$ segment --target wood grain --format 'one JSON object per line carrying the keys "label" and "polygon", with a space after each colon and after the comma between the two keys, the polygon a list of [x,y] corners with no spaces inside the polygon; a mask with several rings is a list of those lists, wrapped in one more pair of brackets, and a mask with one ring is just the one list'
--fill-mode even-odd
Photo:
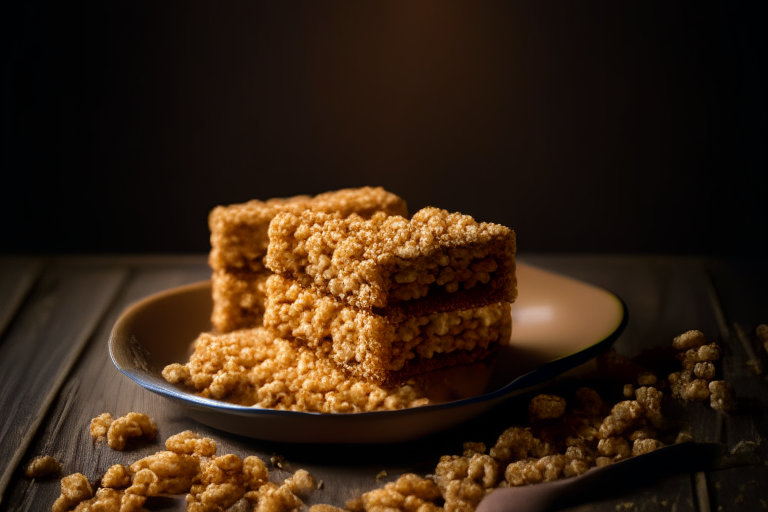
{"label": "wood grain", "polygon": [[0,258],[0,337],[1,337],[34,283],[42,267],[42,261],[38,259],[6,258]]}
{"label": "wood grain", "polygon": [[5,382],[0,393],[0,411],[13,421],[4,421],[0,429],[0,466],[3,472],[0,478],[0,498],[51,404],[56,397],[98,322],[116,294],[126,273],[118,269],[53,265],[42,274],[23,310],[17,316],[0,349],[0,372]]}

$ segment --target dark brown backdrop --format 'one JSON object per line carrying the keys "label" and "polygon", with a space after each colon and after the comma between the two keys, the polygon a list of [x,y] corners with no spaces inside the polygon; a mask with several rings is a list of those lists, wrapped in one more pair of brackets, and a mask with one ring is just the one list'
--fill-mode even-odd
{"label": "dark brown backdrop", "polygon": [[412,210],[431,204],[508,225],[517,230],[520,251],[677,253],[761,255],[768,226],[758,177],[765,166],[765,12],[760,4],[649,2],[188,2],[3,2],[1,253],[97,252],[205,252],[208,248],[207,212],[215,205],[369,184],[382,185],[406,198]]}

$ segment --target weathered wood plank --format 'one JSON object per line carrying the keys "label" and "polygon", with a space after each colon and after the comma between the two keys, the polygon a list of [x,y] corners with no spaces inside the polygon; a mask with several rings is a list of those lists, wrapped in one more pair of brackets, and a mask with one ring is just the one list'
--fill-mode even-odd
{"label": "weathered wood plank", "polygon": [[[86,351],[59,394],[34,445],[27,453],[25,460],[40,454],[52,454],[64,463],[66,473],[80,471],[95,480],[112,464],[130,462],[160,449],[160,444],[140,447],[128,452],[116,452],[102,444],[94,446],[88,434],[89,419],[106,411],[118,416],[131,411],[145,412],[157,420],[162,441],[173,434],[190,428],[219,441],[219,453],[259,456],[266,460],[274,453],[285,455],[292,470],[304,468],[325,482],[324,490],[314,492],[307,504],[326,503],[343,506],[345,501],[410,471],[426,474],[432,472],[440,455],[460,453],[462,442],[468,440],[492,443],[501,431],[523,417],[529,397],[520,397],[462,426],[421,441],[393,446],[359,446],[355,447],[282,445],[243,438],[217,431],[186,418],[177,407],[136,385],[117,371],[109,360],[106,343],[112,325],[125,306],[153,292],[207,277],[209,273],[205,265],[163,265],[146,264],[139,267],[99,325]],[[671,343],[672,336],[695,327],[717,339],[719,332],[707,291],[707,282],[702,260],[687,258],[560,256],[538,256],[522,257],[526,262],[569,275],[611,290],[628,303],[630,314],[629,325],[617,343],[617,351],[629,357],[650,348]],[[598,495],[593,503],[577,510],[608,511],[632,503],[635,510],[697,510],[696,491],[691,475],[677,475],[665,479],[651,488],[642,488],[619,499],[602,500]],[[29,482],[16,475],[8,501],[11,510],[36,510],[48,508],[58,494],[58,481]],[[694,427],[695,434],[703,441],[718,435],[714,415],[709,415],[703,407],[682,411],[700,419]],[[288,472],[272,469],[272,479],[277,482],[288,476]],[[380,470],[389,472],[383,483],[375,480]]]}
{"label": "weathered wood plank", "polygon": [[[106,445],[94,447],[88,432],[88,426],[91,418],[105,411],[120,415],[134,410],[145,412],[156,418],[165,419],[164,409],[166,404],[142,389],[125,377],[113,366],[108,355],[107,342],[112,326],[123,309],[133,302],[158,291],[209,278],[210,272],[202,258],[192,260],[200,263],[174,263],[168,266],[157,260],[134,270],[130,278],[125,282],[114,300],[101,302],[105,307],[86,321],[81,310],[83,306],[82,299],[70,301],[71,306],[41,296],[40,302],[45,302],[50,315],[69,315],[73,319],[68,323],[80,326],[81,333],[89,343],[57,395],[33,446],[26,454],[23,463],[40,454],[53,454],[63,465],[65,474],[81,471],[95,479],[95,471],[105,469],[122,454],[110,450]],[[7,496],[7,510],[27,510],[32,511],[49,509],[59,493],[58,480],[34,482],[25,479],[17,472],[13,477]],[[86,285],[88,276],[81,273],[74,275],[70,272],[65,274],[77,290],[90,288]],[[42,313],[26,311],[32,325]],[[14,375],[12,381],[24,386],[24,379]],[[14,427],[22,428],[23,422],[13,421]],[[166,433],[167,429],[163,426],[161,432]],[[59,284],[54,290],[62,289]]]}
{"label": "weathered wood plank", "polygon": [[[709,267],[713,285],[713,301],[721,313],[721,328],[729,341],[723,357],[723,378],[732,384],[738,399],[738,408],[735,412],[723,414],[724,440],[732,450],[756,453],[762,461],[768,460],[768,446],[765,442],[768,428],[768,354],[762,344],[758,342],[755,330],[758,324],[768,324],[768,270],[764,262],[743,260],[734,262],[712,262]],[[734,468],[709,474],[713,510],[763,510],[768,508],[768,466],[762,465]]]}
{"label": "weathered wood plank", "polygon": [[[540,255],[520,258],[527,263],[540,266],[602,287],[616,294],[626,302],[629,312],[629,322],[624,332],[615,345],[616,352],[627,357],[637,357],[640,361],[653,363],[654,348],[669,348],[673,337],[690,329],[698,329],[714,340],[721,340],[717,319],[712,307],[705,259],[698,258],[635,256],[599,256],[581,255],[568,257]],[[592,503],[576,509],[581,511],[618,510],[628,506],[633,510],[668,510],[673,504],[676,510],[705,510],[705,505],[697,494],[706,496],[708,492],[701,480],[689,475],[676,475],[652,488],[616,499]],[[715,412],[699,403],[686,404],[674,403],[667,404],[670,416],[687,427],[697,441],[718,441],[720,437],[720,420]],[[673,368],[676,363],[673,359],[669,361]]]}
{"label": "weathered wood plank", "polygon": [[34,283],[42,267],[42,261],[38,258],[18,258],[2,257],[0,261],[0,339]]}
{"label": "weathered wood plank", "polygon": [[121,269],[74,265],[52,265],[42,274],[24,307],[17,315],[0,348],[0,373],[4,382],[0,394],[0,410],[6,419],[0,426],[0,466],[2,473],[0,480],[0,497],[42,421],[49,407],[86,344],[99,320],[112,301],[127,272]]}

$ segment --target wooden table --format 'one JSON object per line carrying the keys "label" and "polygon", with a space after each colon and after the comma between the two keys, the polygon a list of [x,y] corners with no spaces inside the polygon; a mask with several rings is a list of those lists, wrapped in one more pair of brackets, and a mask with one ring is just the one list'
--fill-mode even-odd
{"label": "wooden table", "polygon": [[[25,511],[49,510],[59,493],[59,480],[35,481],[23,477],[23,466],[38,454],[54,455],[63,465],[65,474],[81,472],[96,481],[111,464],[128,463],[160,449],[160,444],[123,452],[93,442],[88,431],[90,419],[105,411],[117,416],[132,411],[145,412],[158,422],[161,440],[189,428],[219,441],[219,454],[257,455],[268,461],[273,454],[285,455],[289,470],[304,468],[325,483],[323,489],[314,492],[306,504],[325,503],[343,506],[345,501],[407,472],[432,473],[440,455],[460,453],[463,440],[493,442],[531,397],[515,399],[460,427],[422,441],[392,446],[311,446],[268,443],[216,431],[185,417],[175,405],[135,384],[119,372],[110,361],[106,342],[115,320],[128,305],[155,292],[209,278],[205,255],[187,256],[61,257],[1,257],[0,267],[0,459],[2,510]],[[696,328],[724,346],[723,372],[740,398],[737,412],[723,415],[698,402],[682,405],[698,441],[715,441],[754,449],[762,460],[768,460],[768,382],[768,356],[754,335],[757,325],[768,322],[768,272],[764,261],[726,261],[692,257],[549,255],[520,255],[519,260],[606,288],[621,297],[629,307],[629,323],[615,345],[617,353],[632,357],[655,346],[668,346],[675,335]],[[715,471],[671,475],[616,496],[597,493],[571,510],[747,511],[768,509],[768,466],[761,464]],[[283,481],[291,472],[270,468],[273,481]],[[384,469],[388,476],[377,482],[376,476]]]}

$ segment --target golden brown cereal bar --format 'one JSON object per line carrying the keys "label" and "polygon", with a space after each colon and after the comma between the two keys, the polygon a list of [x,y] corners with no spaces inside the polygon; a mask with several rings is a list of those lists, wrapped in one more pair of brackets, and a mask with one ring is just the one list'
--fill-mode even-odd
{"label": "golden brown cereal bar", "polygon": [[472,217],[429,207],[418,211],[410,221],[400,216],[389,216],[379,213],[367,220],[355,215],[344,218],[338,215],[307,211],[300,213],[284,212],[276,216],[269,228],[270,243],[264,264],[276,273],[292,277],[304,287],[313,287],[356,308],[374,310],[379,314],[391,315],[396,308],[409,317],[435,312],[471,308],[503,301],[512,303],[516,297],[515,260],[515,232],[498,224],[476,222]]}
{"label": "golden brown cereal bar", "polygon": [[268,226],[273,217],[280,212],[288,211],[298,213],[307,209],[324,212],[336,212],[343,216],[355,213],[367,218],[379,210],[389,214],[407,215],[407,208],[404,200],[380,187],[365,187],[356,189],[344,189],[314,196],[299,196],[262,201],[254,200],[247,203],[215,207],[209,215],[209,225],[211,233],[211,250],[208,261],[214,272],[212,279],[214,306],[212,323],[219,332],[227,332],[240,328],[260,326],[264,310],[264,282],[271,272],[264,267],[262,260],[268,250]]}
{"label": "golden brown cereal bar", "polygon": [[215,207],[208,216],[212,248],[209,258],[209,263],[214,270],[248,270],[259,273],[263,270],[262,257],[267,253],[269,223],[279,212],[290,212],[299,213],[308,209],[315,211],[329,213],[338,212],[342,217],[355,213],[367,219],[379,210],[391,215],[407,216],[407,206],[403,199],[379,187],[364,187],[353,189],[344,189],[325,193],[312,197],[303,195],[289,198],[276,198],[265,201],[253,200],[246,203]]}
{"label": "golden brown cereal bar", "polygon": [[400,382],[415,375],[441,368],[478,361],[495,352],[499,346],[508,342],[511,334],[511,308],[508,302],[499,302],[471,309],[431,313],[426,315],[406,317],[400,310],[389,316],[382,316],[368,310],[352,307],[312,288],[304,288],[292,279],[276,274],[267,279],[267,298],[264,325],[270,328],[280,337],[293,337],[312,347],[320,346],[328,340],[332,342],[330,357],[335,363],[355,376],[378,384]]}

